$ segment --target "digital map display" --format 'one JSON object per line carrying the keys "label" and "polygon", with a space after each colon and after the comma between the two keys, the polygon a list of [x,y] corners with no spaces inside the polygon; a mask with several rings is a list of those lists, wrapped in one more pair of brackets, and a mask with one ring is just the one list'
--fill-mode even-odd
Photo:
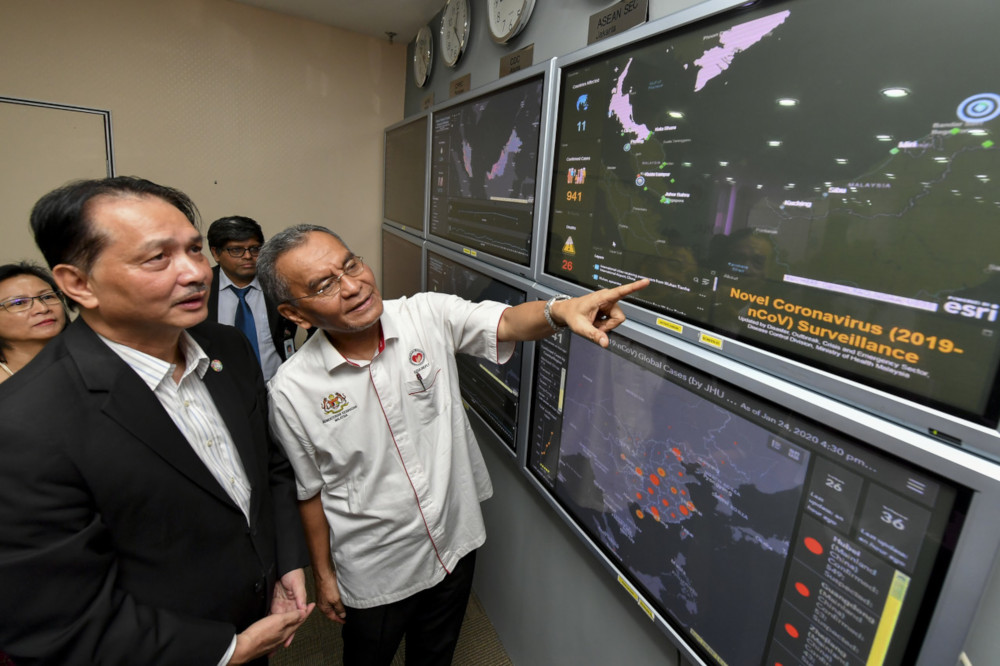
{"label": "digital map display", "polygon": [[937,559],[946,524],[957,517],[956,490],[926,473],[627,339],[612,333],[609,351],[564,332],[538,343],[528,466],[578,524],[630,578],[660,614],[718,665],[805,664],[905,664],[909,650],[919,649],[921,603],[930,608],[940,586],[947,557]]}
{"label": "digital map display", "polygon": [[543,79],[538,77],[479,97],[434,114],[430,232],[445,239],[524,265],[529,265],[538,160]]}
{"label": "digital map display", "polygon": [[[467,403],[480,416],[509,448],[515,449],[517,432],[522,356],[522,343],[517,343],[514,353],[507,363],[500,365],[485,359],[465,354],[457,354],[461,395]],[[477,303],[487,300],[505,303],[512,306],[525,302],[527,296],[523,291],[498,281],[433,252],[428,252],[427,291],[453,294]]]}
{"label": "digital map display", "polygon": [[928,0],[898,5],[847,0],[835,6],[816,0],[758,3],[568,66],[562,76],[545,272],[590,288],[602,288],[648,276],[653,284],[633,299],[646,307],[981,423],[996,423],[998,405],[995,392],[1000,343],[1000,152],[1000,88],[991,59],[984,56],[1000,22],[1000,3],[961,3],[945,12]]}

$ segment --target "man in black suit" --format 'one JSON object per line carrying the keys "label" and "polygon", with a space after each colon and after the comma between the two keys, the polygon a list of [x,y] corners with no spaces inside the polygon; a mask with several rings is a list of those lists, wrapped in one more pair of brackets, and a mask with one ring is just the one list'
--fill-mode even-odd
{"label": "man in black suit", "polygon": [[217,264],[213,269],[213,282],[209,292],[208,316],[211,321],[237,326],[247,334],[262,366],[265,380],[269,380],[283,361],[294,352],[295,325],[280,315],[275,305],[264,295],[256,278],[256,261],[265,237],[260,226],[254,219],[242,216],[227,216],[214,221],[207,231],[207,239],[211,253]]}
{"label": "man in black suit", "polygon": [[62,292],[81,307],[81,316],[14,377],[0,386],[0,644],[18,664],[238,664],[260,659],[289,641],[313,607],[305,603],[303,565],[308,562],[296,505],[294,479],[287,461],[268,436],[265,384],[248,342],[233,328],[205,322],[210,275],[193,203],[180,192],[135,177],[76,182],[46,195],[36,204],[30,219],[36,239]]}

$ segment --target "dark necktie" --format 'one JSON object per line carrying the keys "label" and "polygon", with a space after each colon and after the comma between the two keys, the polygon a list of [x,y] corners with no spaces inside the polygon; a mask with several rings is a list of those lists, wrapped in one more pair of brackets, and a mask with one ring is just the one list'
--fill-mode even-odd
{"label": "dark necktie", "polygon": [[229,286],[239,299],[235,317],[235,325],[249,340],[259,362],[260,362],[260,354],[258,346],[255,322],[253,314],[246,300],[246,293],[251,287],[238,288],[234,285]]}

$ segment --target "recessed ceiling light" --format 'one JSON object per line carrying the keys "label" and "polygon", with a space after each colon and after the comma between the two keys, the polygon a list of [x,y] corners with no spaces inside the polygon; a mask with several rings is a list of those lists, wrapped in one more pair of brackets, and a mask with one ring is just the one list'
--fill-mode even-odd
{"label": "recessed ceiling light", "polygon": [[684,113],[677,111],[669,111],[668,114],[671,118],[680,119],[684,117]]}
{"label": "recessed ceiling light", "polygon": [[789,107],[793,107],[798,105],[798,100],[793,98],[778,98],[777,102],[779,106]]}
{"label": "recessed ceiling light", "polygon": [[881,94],[887,97],[892,98],[899,98],[908,96],[911,93],[908,89],[900,87],[889,87],[881,90]]}
{"label": "recessed ceiling light", "polygon": [[847,164],[848,160],[845,158],[835,158],[836,163],[839,164]]}
{"label": "recessed ceiling light", "polygon": [[719,164],[722,167],[727,167],[729,163],[728,161],[720,161]]}
{"label": "recessed ceiling light", "polygon": [[778,140],[770,140],[767,142],[769,147],[778,147],[782,145],[782,141]]}
{"label": "recessed ceiling light", "polygon": [[890,135],[885,134],[880,134],[875,137],[878,141],[889,142],[887,141],[892,141],[892,136]]}

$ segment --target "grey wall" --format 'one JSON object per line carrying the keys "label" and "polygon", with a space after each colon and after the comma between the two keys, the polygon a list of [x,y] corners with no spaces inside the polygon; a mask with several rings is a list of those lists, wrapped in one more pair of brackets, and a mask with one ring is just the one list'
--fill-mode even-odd
{"label": "grey wall", "polygon": [[[503,445],[484,435],[479,438],[496,488],[494,498],[483,504],[489,538],[480,555],[475,587],[511,658],[520,666],[578,664],[683,664],[671,644],[540,497],[519,472],[513,459],[500,450]],[[472,0],[472,31],[468,49],[453,71],[437,57],[426,87],[417,89],[412,79],[412,43],[408,49],[404,109],[407,116],[419,112],[426,95],[432,94],[436,103],[447,101],[450,81],[470,73],[473,90],[498,79],[500,58],[533,43],[535,64],[585,47],[590,15],[616,3],[603,0],[537,0],[532,18],[526,29],[507,46],[496,45],[488,35],[485,18],[485,0]],[[965,651],[974,666],[1000,665],[1000,600],[1000,575],[995,571],[971,630]],[[701,3],[688,0],[649,0],[650,21]],[[437,15],[429,19],[436,37],[441,22]]]}

